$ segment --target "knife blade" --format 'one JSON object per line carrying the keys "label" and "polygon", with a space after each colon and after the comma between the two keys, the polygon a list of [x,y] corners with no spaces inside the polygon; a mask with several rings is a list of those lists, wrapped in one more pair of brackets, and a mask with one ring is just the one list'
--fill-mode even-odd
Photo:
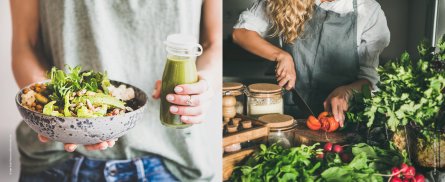
{"label": "knife blade", "polygon": [[292,88],[291,91],[293,93],[293,97],[292,97],[294,102],[295,102],[302,112],[307,115],[308,118],[310,114],[311,115],[314,115],[313,111],[311,109],[295,88]]}

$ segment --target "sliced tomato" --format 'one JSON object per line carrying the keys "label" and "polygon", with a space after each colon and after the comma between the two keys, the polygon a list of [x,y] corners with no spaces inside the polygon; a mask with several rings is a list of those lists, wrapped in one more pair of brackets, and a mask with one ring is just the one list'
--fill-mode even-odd
{"label": "sliced tomato", "polygon": [[328,128],[327,132],[331,132],[336,131],[339,127],[339,122],[336,121],[334,117],[328,117],[327,120],[329,123],[329,130]]}
{"label": "sliced tomato", "polygon": [[309,116],[306,123],[309,129],[313,130],[315,131],[320,129],[321,128],[321,124],[318,119],[311,115],[312,116]]}
{"label": "sliced tomato", "polygon": [[329,112],[325,111],[323,112],[321,112],[318,116],[318,120],[322,120],[321,119],[329,116]]}
{"label": "sliced tomato", "polygon": [[330,126],[329,120],[328,122],[328,118],[324,117],[326,118],[322,118],[320,121],[321,125],[321,129],[324,131],[328,131],[330,127],[329,124]]}

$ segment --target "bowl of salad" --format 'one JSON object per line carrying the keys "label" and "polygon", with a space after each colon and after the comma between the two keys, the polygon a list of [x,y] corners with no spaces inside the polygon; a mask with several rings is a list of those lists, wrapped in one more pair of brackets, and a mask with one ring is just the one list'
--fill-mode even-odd
{"label": "bowl of salad", "polygon": [[84,144],[93,144],[120,137],[135,126],[136,122],[142,118],[143,112],[146,108],[147,96],[141,89],[125,83],[108,79],[106,72],[82,71],[80,66],[72,68],[68,67],[67,73],[54,67],[48,74],[49,80],[32,84],[20,90],[16,96],[16,104],[23,119],[34,131],[53,140],[65,143]]}

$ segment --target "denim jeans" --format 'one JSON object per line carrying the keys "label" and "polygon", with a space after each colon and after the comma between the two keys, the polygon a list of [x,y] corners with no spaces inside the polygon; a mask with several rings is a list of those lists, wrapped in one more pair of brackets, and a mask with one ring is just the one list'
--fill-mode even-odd
{"label": "denim jeans", "polygon": [[160,158],[156,157],[144,157],[131,160],[99,160],[89,159],[82,156],[73,158],[51,168],[39,173],[21,173],[19,181],[28,182],[36,182],[59,181],[64,182],[71,181],[75,182],[79,181],[83,182],[96,181],[136,181],[140,182],[145,181],[154,181],[152,182],[160,181],[173,182],[178,181],[165,167]]}

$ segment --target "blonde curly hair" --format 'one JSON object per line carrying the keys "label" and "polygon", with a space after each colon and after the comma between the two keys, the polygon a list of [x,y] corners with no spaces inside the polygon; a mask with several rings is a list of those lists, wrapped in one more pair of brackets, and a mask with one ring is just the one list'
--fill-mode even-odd
{"label": "blonde curly hair", "polygon": [[305,22],[311,18],[312,13],[314,9],[314,0],[266,0],[265,4],[266,8],[266,12],[272,22],[272,36],[281,36],[284,42],[291,44],[301,35],[304,30],[304,26]]}

